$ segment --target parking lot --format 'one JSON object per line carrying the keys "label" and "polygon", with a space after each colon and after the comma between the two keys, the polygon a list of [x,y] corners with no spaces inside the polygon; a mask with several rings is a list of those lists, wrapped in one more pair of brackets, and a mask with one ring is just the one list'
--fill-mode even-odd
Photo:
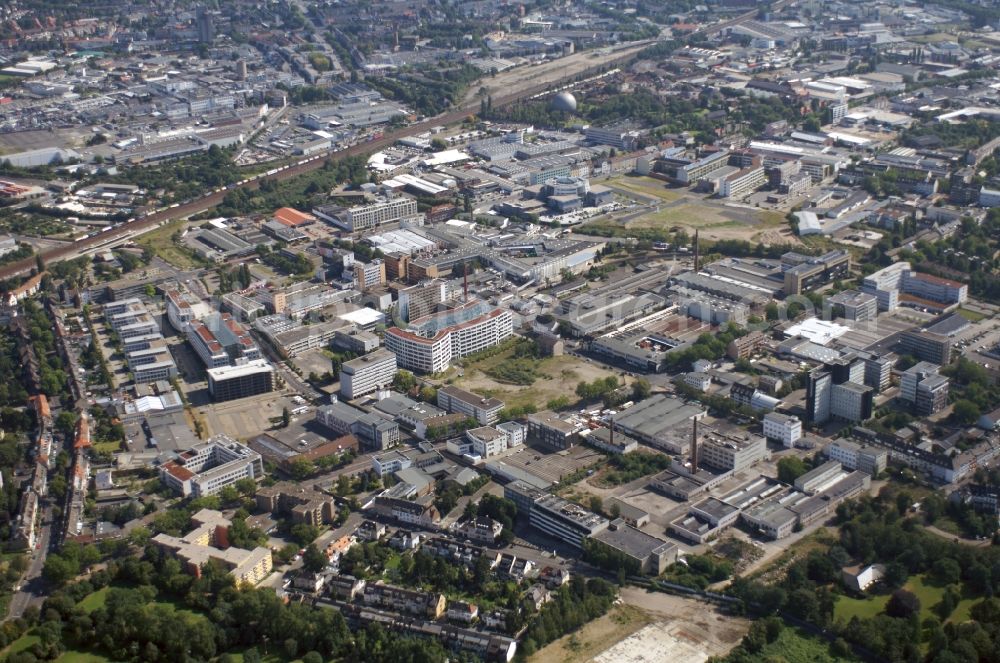
{"label": "parking lot", "polygon": [[199,413],[205,421],[209,435],[225,434],[235,439],[245,439],[267,431],[273,427],[271,420],[281,417],[283,408],[287,407],[290,411],[299,406],[292,399],[278,392],[273,392],[247,398],[205,405],[198,408]]}

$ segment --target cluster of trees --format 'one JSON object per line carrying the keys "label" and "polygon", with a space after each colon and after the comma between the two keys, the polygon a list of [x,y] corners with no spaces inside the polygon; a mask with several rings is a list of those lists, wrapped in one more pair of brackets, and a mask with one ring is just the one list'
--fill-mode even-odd
{"label": "cluster of trees", "polygon": [[610,459],[611,470],[603,477],[603,481],[609,485],[616,486],[631,482],[636,479],[667,469],[671,463],[671,459],[665,454],[642,451],[636,451],[632,453],[612,455]]}
{"label": "cluster of trees", "polygon": [[[981,659],[1000,650],[1000,603],[994,596],[1000,589],[1000,550],[960,545],[925,531],[908,511],[914,499],[905,492],[888,486],[875,498],[867,497],[837,506],[839,534],[826,550],[817,549],[790,564],[783,580],[772,585],[737,577],[729,589],[753,612],[767,616],[783,611],[838,633],[846,642],[860,645],[884,660],[945,662]],[[853,562],[885,564],[884,584],[893,591],[903,588],[911,575],[923,574],[925,581],[945,588],[946,599],[930,607],[934,615],[920,621],[920,604],[905,593],[896,593],[884,613],[865,618],[854,616],[848,623],[832,621],[840,568]],[[972,621],[948,623],[962,590],[984,598],[972,606]]]}
{"label": "cluster of trees", "polygon": [[24,316],[27,321],[32,346],[38,359],[40,375],[40,390],[51,399],[61,398],[64,404],[72,404],[72,396],[69,385],[70,377],[67,373],[61,357],[57,349],[53,322],[44,308],[33,301],[27,299],[23,305]]}
{"label": "cluster of trees", "polygon": [[485,372],[500,382],[518,385],[531,385],[539,376],[539,357],[541,353],[538,344],[530,339],[519,338],[511,344],[510,357],[504,361],[488,368]]}
{"label": "cluster of trees", "polygon": [[314,202],[318,203],[322,202],[326,193],[341,184],[348,183],[354,187],[369,181],[365,157],[349,157],[342,159],[325,161],[322,167],[314,171],[284,181],[268,180],[262,181],[257,191],[250,191],[240,188],[229,191],[217,209],[218,213],[224,216],[236,216],[262,212],[269,213],[275,209],[286,206],[303,209],[310,209]]}
{"label": "cluster of trees", "polygon": [[[277,649],[286,658],[309,660],[349,659],[386,663],[399,660],[444,660],[448,656],[437,641],[405,638],[373,626],[352,633],[340,612],[296,603],[286,604],[269,589],[236,588],[232,576],[212,563],[205,566],[199,579],[184,572],[178,561],[150,547],[142,560],[134,558],[109,563],[107,570],[97,571],[87,580],[50,595],[41,611],[42,621],[34,627],[41,641],[26,652],[7,659],[17,663],[58,657],[66,648],[96,652],[115,660],[171,661],[188,660],[211,660],[225,652],[245,650],[243,660],[261,661],[260,648]],[[88,613],[78,602],[88,595],[110,585],[104,604]]]}
{"label": "cluster of trees", "polygon": [[501,545],[509,545],[514,539],[513,527],[518,511],[515,503],[511,500],[486,493],[479,501],[469,501],[462,516],[469,520],[479,516],[491,518],[504,526],[498,541]]}
{"label": "cluster of trees", "polygon": [[535,619],[524,634],[521,650],[525,656],[529,656],[545,645],[574,630],[586,623],[606,613],[616,598],[617,592],[613,585],[599,578],[585,579],[575,574],[568,584],[559,589],[552,601],[544,605]]}
{"label": "cluster of trees", "polygon": [[950,397],[953,401],[952,419],[958,424],[968,424],[975,423],[983,412],[987,412],[995,408],[1000,401],[1000,387],[993,383],[985,368],[961,355],[956,362],[942,369],[941,373],[951,379]]}
{"label": "cluster of trees", "polygon": [[[0,408],[22,407],[27,404],[28,393],[24,387],[20,378],[23,367],[18,352],[17,341],[9,327],[5,327],[0,330]],[[31,423],[29,418],[19,430],[26,430]]]}
{"label": "cluster of trees", "polygon": [[617,376],[608,376],[604,378],[597,378],[591,382],[579,382],[576,387],[575,391],[576,395],[585,400],[594,400],[602,398],[615,391],[621,386]]}
{"label": "cluster of trees", "polygon": [[676,393],[686,398],[700,402],[711,410],[717,416],[733,416],[751,419],[758,417],[756,412],[748,406],[738,404],[729,397],[716,394],[707,394],[678,379],[674,386]]}
{"label": "cluster of trees", "polygon": [[404,73],[394,78],[383,78],[371,81],[371,85],[380,91],[388,98],[400,101],[422,115],[433,116],[448,110],[452,104],[460,100],[461,96],[470,84],[479,79],[481,72],[469,63],[448,69],[426,69],[414,74]]}
{"label": "cluster of trees", "polygon": [[715,361],[723,357],[730,342],[745,335],[747,331],[739,326],[729,322],[724,329],[720,328],[717,334],[704,333],[700,335],[694,344],[679,352],[672,352],[667,354],[665,361],[666,368],[671,371],[680,370],[691,370],[692,364],[699,359],[704,359]]}
{"label": "cluster of trees", "polygon": [[710,584],[727,579],[733,574],[733,566],[730,561],[713,555],[689,555],[684,557],[684,563],[675,563],[668,568],[664,575],[664,579],[670,582],[701,590],[707,588]]}
{"label": "cluster of trees", "polygon": [[440,481],[436,492],[437,494],[434,504],[443,517],[456,507],[459,499],[463,496],[471,496],[489,482],[489,476],[484,474],[462,486],[454,482],[445,480]]}
{"label": "cluster of trees", "polygon": [[261,258],[266,264],[286,274],[294,276],[310,276],[314,270],[314,265],[304,253],[298,253],[293,257],[289,257],[285,253],[277,251],[269,251]]}

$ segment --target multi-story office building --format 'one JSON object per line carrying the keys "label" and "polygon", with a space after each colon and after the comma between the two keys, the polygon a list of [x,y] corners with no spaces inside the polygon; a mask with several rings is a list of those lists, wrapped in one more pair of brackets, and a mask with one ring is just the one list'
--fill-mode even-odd
{"label": "multi-story office building", "polygon": [[742,198],[757,190],[767,182],[766,170],[758,165],[742,169],[722,179],[719,186],[719,196],[725,198]]}
{"label": "multi-story office building", "polygon": [[817,423],[825,423],[831,416],[848,421],[862,421],[871,417],[873,401],[874,388],[865,384],[866,363],[851,353],[828,362],[823,366],[810,372],[807,382],[806,399],[806,413],[810,421]]}
{"label": "multi-story office building", "polygon": [[528,415],[528,436],[556,449],[567,449],[576,445],[580,440],[579,434],[583,430],[583,426],[566,421],[559,417],[556,413],[547,410]]}
{"label": "multi-story office building", "polygon": [[169,323],[178,332],[185,333],[189,324],[200,317],[206,316],[211,312],[210,308],[199,299],[190,293],[179,288],[171,288],[165,291],[166,310]]}
{"label": "multi-story office building", "polygon": [[634,149],[641,134],[629,121],[604,127],[590,126],[585,131],[586,139],[596,144],[607,145],[623,150],[630,151]]}
{"label": "multi-story office building", "polygon": [[386,274],[385,263],[380,259],[374,259],[369,262],[355,262],[352,267],[354,275],[354,279],[358,289],[363,291],[386,283]]}
{"label": "multi-story office building", "polygon": [[208,389],[213,400],[222,401],[244,398],[273,391],[275,386],[274,368],[266,360],[258,359],[234,366],[223,366],[207,369]]}
{"label": "multi-story office building", "polygon": [[340,372],[340,394],[350,401],[386,388],[391,385],[397,371],[396,355],[386,350],[378,350],[371,353],[349,361],[342,364]]}
{"label": "multi-story office building", "polygon": [[473,451],[475,454],[483,458],[488,458],[499,454],[506,450],[508,445],[508,438],[505,432],[491,426],[483,426],[468,430],[465,433],[467,439],[472,443]]}
{"label": "multi-story office building", "polygon": [[900,349],[903,354],[910,354],[921,360],[944,366],[950,364],[952,351],[952,340],[947,336],[924,329],[915,329],[903,332],[900,336]]}
{"label": "multi-story office building", "polygon": [[609,520],[555,495],[544,494],[533,501],[530,509],[529,520],[531,526],[546,534],[577,548],[583,548],[582,540],[608,528]]}
{"label": "multi-story office building", "polygon": [[408,322],[431,314],[437,311],[439,305],[447,299],[447,283],[442,280],[432,280],[432,281],[399,290],[398,298],[399,313],[402,319]]}
{"label": "multi-story office building", "polygon": [[641,574],[658,575],[664,572],[669,565],[676,561],[678,546],[645,533],[638,529],[616,520],[606,528],[591,536],[589,540],[593,543],[606,548],[631,561],[638,569]]}
{"label": "multi-story office building", "polygon": [[876,296],[879,310],[884,311],[894,311],[898,306],[899,300],[898,296],[904,273],[910,270],[910,265],[906,262],[898,262],[865,277],[861,287],[861,291]]}
{"label": "multi-story office building", "polygon": [[387,223],[418,217],[418,208],[416,200],[408,197],[400,197],[351,208],[345,208],[334,205],[319,207],[312,210],[313,214],[317,217],[351,232],[366,230]]}
{"label": "multi-story office building", "polygon": [[802,425],[800,420],[796,417],[773,412],[769,412],[764,416],[763,423],[763,433],[765,438],[772,440],[780,441],[785,448],[793,448],[802,435]]}
{"label": "multi-story office building", "polygon": [[720,150],[709,154],[693,162],[681,166],[676,169],[676,176],[679,181],[685,184],[693,184],[704,178],[708,177],[720,170],[726,168],[728,164],[729,152],[726,150]]}
{"label": "multi-story office building", "polygon": [[781,257],[784,273],[784,292],[786,296],[797,295],[829,282],[843,277],[850,272],[850,254],[843,250],[835,250],[818,257],[808,256],[794,252],[788,252]]}
{"label": "multi-story office building", "polygon": [[858,470],[874,476],[886,468],[888,457],[886,450],[875,447],[863,446],[846,439],[840,439],[831,443],[824,448],[823,453],[831,459],[837,461],[849,470]]}
{"label": "multi-story office building", "polygon": [[227,486],[243,478],[256,479],[263,476],[263,466],[260,454],[224,435],[216,435],[208,440],[180,453],[176,459],[168,461],[159,466],[159,474],[162,481],[169,487],[183,496],[201,497],[215,494]]}
{"label": "multi-story office building", "polygon": [[919,362],[901,374],[899,396],[901,400],[910,404],[915,414],[922,416],[928,416],[944,409],[948,405],[949,379],[939,374],[939,366],[928,362]]}
{"label": "multi-story office building", "polygon": [[765,438],[747,433],[741,434],[726,434],[712,431],[701,437],[698,447],[698,462],[699,466],[703,464],[720,470],[739,472],[770,456]]}
{"label": "multi-story office building", "polygon": [[426,373],[435,373],[443,371],[449,366],[452,359],[468,355],[498,344],[513,334],[513,321],[510,311],[492,307],[484,301],[468,303],[454,309],[433,314],[414,321],[404,330],[393,326],[385,332],[385,348],[396,354],[399,367]]}
{"label": "multi-story office building", "polygon": [[878,312],[878,301],[875,295],[854,290],[846,290],[827,298],[826,303],[831,318],[840,317],[857,322],[866,322],[876,320]]}
{"label": "multi-story office building", "polygon": [[227,313],[212,314],[203,320],[195,320],[188,323],[186,337],[207,368],[214,368],[240,361],[251,361],[261,359],[260,349],[247,330]]}
{"label": "multi-story office building", "polygon": [[378,411],[367,413],[344,403],[335,402],[330,405],[318,408],[316,412],[316,421],[337,433],[343,435],[354,434],[366,450],[386,450],[398,445],[400,440],[399,424],[382,416]]}
{"label": "multi-story office building", "polygon": [[[901,285],[901,291],[907,295],[920,299],[946,304],[961,304],[967,300],[968,285],[952,280],[938,277],[928,274],[918,273],[912,270],[908,270],[903,273]],[[919,305],[919,301],[915,303]]]}
{"label": "multi-story office building", "polygon": [[752,355],[763,347],[767,339],[767,337],[759,331],[754,330],[731,341],[727,347],[727,356],[734,360],[750,358]]}
{"label": "multi-story office building", "polygon": [[437,390],[437,405],[448,412],[464,414],[474,418],[481,424],[485,426],[494,424],[497,420],[500,412],[505,406],[504,402],[495,398],[486,398],[451,385],[445,385]]}
{"label": "multi-story office building", "polygon": [[834,384],[831,389],[830,408],[830,414],[834,417],[842,420],[856,422],[864,421],[871,418],[873,410],[873,389],[868,386],[853,382],[846,382],[839,384]]}

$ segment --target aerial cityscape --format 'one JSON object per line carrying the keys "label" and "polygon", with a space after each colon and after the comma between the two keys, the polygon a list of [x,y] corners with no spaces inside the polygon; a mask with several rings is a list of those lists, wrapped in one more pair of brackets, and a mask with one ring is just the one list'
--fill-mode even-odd
{"label": "aerial cityscape", "polygon": [[996,0],[521,0],[213,0],[106,3],[6,0],[0,17],[0,663],[512,663],[1000,663],[1000,3]]}

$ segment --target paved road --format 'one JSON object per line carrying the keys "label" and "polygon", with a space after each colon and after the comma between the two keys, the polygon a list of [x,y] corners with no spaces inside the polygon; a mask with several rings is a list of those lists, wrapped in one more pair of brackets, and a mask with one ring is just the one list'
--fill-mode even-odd
{"label": "paved road", "polygon": [[260,346],[270,362],[275,366],[278,372],[289,387],[304,397],[314,402],[319,402],[325,400],[325,395],[311,387],[306,381],[301,378],[288,367],[282,359],[275,354],[267,341],[262,341],[257,344]]}
{"label": "paved road", "polygon": [[28,606],[41,604],[47,593],[46,583],[41,575],[45,560],[51,543],[52,517],[51,506],[45,506],[43,513],[36,551],[30,551],[31,561],[28,569],[21,583],[21,589],[14,594],[9,605],[9,617],[14,618],[21,617]]}

